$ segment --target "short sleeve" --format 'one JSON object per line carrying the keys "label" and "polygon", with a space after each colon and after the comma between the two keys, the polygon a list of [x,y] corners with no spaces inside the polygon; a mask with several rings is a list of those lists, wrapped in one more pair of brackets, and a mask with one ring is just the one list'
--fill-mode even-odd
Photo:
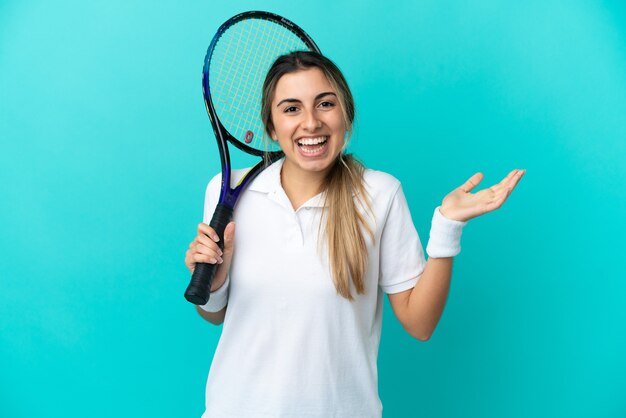
{"label": "short sleeve", "polygon": [[401,186],[399,186],[391,202],[387,217],[383,226],[380,243],[379,285],[384,292],[389,294],[398,293],[413,288],[419,279],[425,268],[426,262],[420,239],[413,223],[406,199]]}

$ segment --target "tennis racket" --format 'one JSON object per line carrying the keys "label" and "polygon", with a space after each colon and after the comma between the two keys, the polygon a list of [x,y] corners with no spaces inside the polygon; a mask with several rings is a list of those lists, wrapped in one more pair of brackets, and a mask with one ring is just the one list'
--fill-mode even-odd
{"label": "tennis racket", "polygon": [[[262,87],[265,76],[273,62],[281,55],[296,51],[320,51],[311,38],[300,28],[292,22],[275,14],[259,11],[249,11],[234,16],[221,25],[212,40],[205,56],[202,82],[205,104],[219,148],[222,174],[220,198],[209,225],[215,230],[219,237],[218,245],[223,250],[225,226],[230,222],[236,202],[244,189],[263,169],[284,155],[277,146],[264,138],[264,128],[260,115]],[[211,286],[218,264],[197,263],[184,298],[197,305],[205,305],[209,298]],[[248,171],[235,187],[231,187],[231,166],[228,143],[249,154],[261,157],[261,161]]]}

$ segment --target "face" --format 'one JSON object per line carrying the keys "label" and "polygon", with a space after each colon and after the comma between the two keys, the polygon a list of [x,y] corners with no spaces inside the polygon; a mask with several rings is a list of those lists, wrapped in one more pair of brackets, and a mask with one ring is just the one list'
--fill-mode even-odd
{"label": "face", "polygon": [[283,75],[277,83],[271,109],[271,115],[274,128],[271,133],[274,140],[278,141],[285,154],[283,169],[293,173],[297,171],[304,174],[326,174],[342,150],[346,131],[345,122],[337,93],[321,70],[316,67]]}

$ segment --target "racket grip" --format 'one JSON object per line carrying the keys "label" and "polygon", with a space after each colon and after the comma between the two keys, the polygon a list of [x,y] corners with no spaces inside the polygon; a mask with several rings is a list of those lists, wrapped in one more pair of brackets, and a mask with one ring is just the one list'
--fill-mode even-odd
{"label": "racket grip", "polygon": [[[197,263],[190,282],[185,292],[185,298],[190,302],[197,305],[204,305],[208,302],[210,294],[210,289],[217,269],[219,264]],[[218,235],[219,239],[217,243],[222,251],[224,247],[224,230],[232,218],[233,210],[231,207],[219,203],[216,208],[209,225],[215,230]]]}

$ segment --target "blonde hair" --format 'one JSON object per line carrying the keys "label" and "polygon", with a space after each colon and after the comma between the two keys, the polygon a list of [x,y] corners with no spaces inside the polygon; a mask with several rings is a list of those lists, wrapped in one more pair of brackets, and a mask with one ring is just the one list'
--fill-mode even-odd
{"label": "blonde hair", "polygon": [[[346,299],[353,300],[350,279],[358,295],[366,293],[364,281],[368,263],[367,245],[364,234],[365,231],[373,239],[373,232],[365,217],[366,210],[371,212],[371,204],[365,188],[363,177],[365,167],[353,155],[344,154],[352,128],[355,116],[355,108],[353,96],[342,73],[332,61],[318,53],[307,51],[299,51],[279,57],[269,70],[263,86],[261,106],[261,116],[266,132],[270,136],[274,128],[271,116],[271,104],[278,81],[285,74],[316,67],[322,71],[336,92],[344,118],[347,133],[343,149],[326,177],[324,185],[325,193],[326,219],[324,231],[326,236],[331,273],[337,292]],[[320,223],[325,218],[321,216]]]}

